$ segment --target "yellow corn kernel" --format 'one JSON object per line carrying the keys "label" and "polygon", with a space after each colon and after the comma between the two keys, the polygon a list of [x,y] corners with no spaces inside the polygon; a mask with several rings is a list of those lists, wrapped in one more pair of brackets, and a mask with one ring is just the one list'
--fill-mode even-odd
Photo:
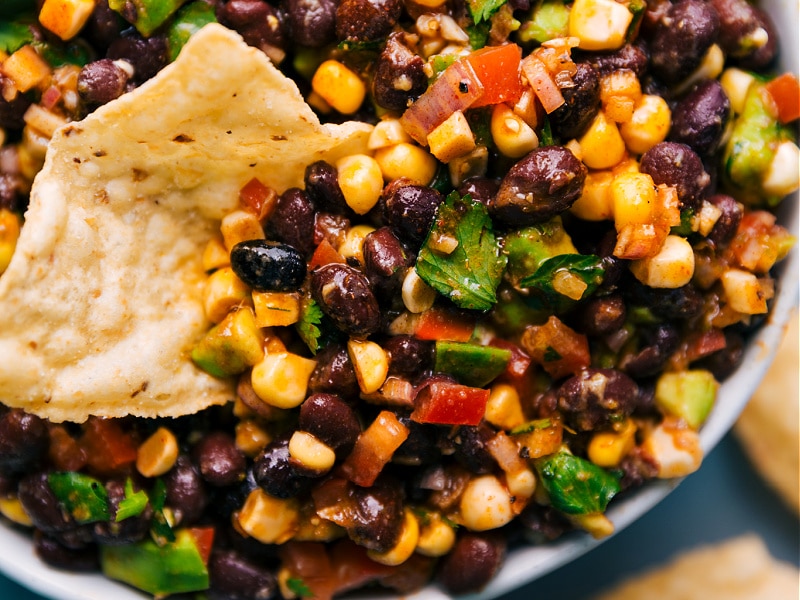
{"label": "yellow corn kernel", "polygon": [[782,197],[788,195],[797,190],[800,183],[800,150],[796,144],[788,140],[779,144],[762,181],[762,187],[766,193]]}
{"label": "yellow corn kernel", "polygon": [[616,124],[608,119],[601,110],[596,116],[583,136],[578,140],[581,150],[582,161],[590,168],[595,169],[607,169],[615,166],[625,158],[626,152],[626,147]]}
{"label": "yellow corn kernel", "polygon": [[428,134],[428,143],[432,154],[443,163],[447,163],[456,158],[471,152],[476,147],[475,138],[464,114],[460,111],[456,111],[442,123]]}
{"label": "yellow corn kernel", "polygon": [[712,44],[704,55],[698,68],[679,84],[675,91],[676,95],[680,95],[692,88],[697,83],[709,79],[717,79],[723,71],[725,60],[725,56],[721,48],[716,44]]}
{"label": "yellow corn kernel", "polygon": [[383,189],[383,174],[379,164],[370,156],[362,154],[355,154],[343,158],[337,161],[338,182],[347,204],[358,214],[362,215],[367,213],[377,203]]}
{"label": "yellow corn kernel", "polygon": [[624,44],[627,31],[633,16],[625,4],[618,3],[614,0],[576,0],[570,12],[569,21],[569,35],[580,39],[579,48],[586,50],[611,50],[620,48]]}
{"label": "yellow corn kernel", "polygon": [[31,104],[23,115],[23,119],[26,124],[47,138],[51,138],[58,128],[67,123],[66,118],[60,115],[50,111],[37,104]]}
{"label": "yellow corn kernel", "polygon": [[745,314],[763,314],[767,312],[767,295],[756,275],[747,271],[739,269],[727,269],[720,278],[728,304],[733,310]]}
{"label": "yellow corn kernel", "polygon": [[419,538],[417,543],[416,552],[425,556],[434,557],[438,557],[446,555],[454,547],[456,536],[454,527],[446,522],[438,512],[426,512],[423,520],[420,526]]}
{"label": "yellow corn kernel", "polygon": [[531,498],[535,492],[537,486],[537,482],[535,474],[530,468],[524,468],[512,472],[506,473],[506,485],[511,495],[515,498],[515,510],[520,510],[520,506],[516,504],[517,503]]}
{"label": "yellow corn kernel", "polygon": [[509,430],[525,422],[525,417],[523,413],[520,398],[516,388],[508,384],[496,384],[492,386],[485,410],[484,418],[493,425],[501,429]]}
{"label": "yellow corn kernel", "polygon": [[202,260],[203,271],[209,272],[230,265],[230,254],[225,245],[221,235],[215,235],[209,241],[204,249]]}
{"label": "yellow corn kernel", "polygon": [[346,259],[355,259],[358,263],[363,265],[365,262],[363,251],[364,240],[366,236],[375,231],[375,228],[369,225],[361,224],[348,229],[343,242],[337,249],[340,255]]}
{"label": "yellow corn kernel", "polygon": [[499,151],[504,155],[513,158],[518,158],[527,154],[538,146],[538,137],[532,128],[508,106],[504,104],[496,104],[492,111],[490,126],[492,138]]}
{"label": "yellow corn kernel", "polygon": [[0,275],[6,270],[13,256],[20,233],[20,219],[15,213],[6,209],[0,209]]}
{"label": "yellow corn kernel", "polygon": [[411,179],[416,185],[428,185],[433,179],[438,168],[438,163],[435,157],[423,148],[409,142],[403,142],[377,149],[374,157],[378,164],[386,181],[390,181],[404,177]]}
{"label": "yellow corn kernel", "polygon": [[651,176],[644,173],[622,173],[611,180],[609,190],[616,228],[619,230],[625,226],[651,223],[654,219],[654,212],[656,200],[656,188]]}
{"label": "yellow corn kernel", "polygon": [[298,430],[294,432],[289,441],[288,448],[290,457],[294,459],[307,468],[317,473],[322,473],[326,472],[332,468],[335,462],[336,457],[334,451],[327,445],[310,433]]}
{"label": "yellow corn kernel", "polygon": [[600,95],[603,109],[608,117],[613,121],[620,123],[626,122],[632,117],[634,108],[642,96],[640,83],[635,73],[627,69],[613,71],[602,77],[600,84]]}
{"label": "yellow corn kernel", "polygon": [[249,303],[250,299],[250,288],[240,280],[230,267],[223,267],[212,273],[206,283],[204,295],[204,307],[207,318],[214,323],[219,323],[233,307]]}
{"label": "yellow corn kernel", "polygon": [[632,420],[626,419],[622,427],[615,431],[606,431],[597,433],[592,437],[587,450],[588,456],[591,461],[599,466],[607,468],[616,467],[621,461],[635,446],[635,437],[636,427]]}
{"label": "yellow corn kernel", "polygon": [[174,465],[179,453],[179,446],[175,436],[168,428],[160,427],[140,445],[137,451],[136,466],[139,473],[146,477],[157,477],[169,471]]}
{"label": "yellow corn kernel", "polygon": [[369,150],[375,150],[391,146],[402,143],[408,143],[413,140],[406,132],[399,120],[400,119],[390,118],[382,120],[375,125],[368,139],[367,146]]}
{"label": "yellow corn kernel", "polygon": [[360,389],[365,394],[376,392],[383,384],[388,374],[389,362],[386,352],[376,343],[366,340],[358,340],[350,339],[346,345],[349,353]]}
{"label": "yellow corn kernel", "polygon": [[454,187],[458,187],[462,182],[471,177],[478,176],[485,176],[488,170],[488,150],[486,146],[480,145],[475,147],[472,151],[462,156],[455,158],[448,163],[448,167],[451,183]]}
{"label": "yellow corn kernel", "polygon": [[630,265],[630,270],[639,281],[648,287],[675,289],[683,286],[689,283],[694,273],[695,261],[693,249],[686,239],[675,235],[668,235],[663,245],[655,256],[632,261]]}
{"label": "yellow corn kernel", "polygon": [[610,192],[611,186],[614,176],[611,171],[603,170],[601,171],[590,171],[587,175],[581,195],[571,207],[570,211],[579,218],[589,221],[600,221],[614,219],[613,201]]}
{"label": "yellow corn kernel", "polygon": [[657,95],[645,94],[636,107],[630,120],[620,125],[619,131],[629,151],[634,154],[643,154],[657,144],[665,140],[671,125],[671,111],[665,100]]}
{"label": "yellow corn kernel", "polygon": [[229,252],[239,242],[256,239],[265,239],[264,230],[256,215],[248,211],[242,210],[235,210],[224,216],[221,222],[220,229],[225,245]]}
{"label": "yellow corn kernel", "polygon": [[470,480],[463,492],[460,501],[460,515],[464,526],[473,531],[484,531],[501,527],[511,521],[514,516],[511,496],[508,490],[495,475],[482,475]]}
{"label": "yellow corn kernel", "polygon": [[342,114],[351,114],[356,112],[360,107],[366,95],[366,86],[359,76],[340,62],[335,60],[327,60],[319,65],[312,79],[312,89],[332,107]]}
{"label": "yellow corn kernel", "polygon": [[296,499],[279,499],[269,495],[257,486],[248,496],[242,508],[235,516],[235,522],[244,533],[265,544],[281,544],[291,539],[299,526],[300,515]]}
{"label": "yellow corn kernel", "polygon": [[723,213],[718,207],[705,200],[704,200],[699,211],[692,220],[692,230],[699,232],[702,236],[707,236],[711,231]]}
{"label": "yellow corn kernel", "polygon": [[385,565],[394,566],[400,565],[408,559],[416,549],[419,538],[419,524],[416,517],[411,509],[407,507],[404,510],[404,518],[400,535],[398,540],[394,547],[387,551],[382,553],[377,552],[373,550],[368,550],[368,556],[374,561]]}
{"label": "yellow corn kernel", "polygon": [[702,462],[703,452],[700,442],[699,434],[677,418],[668,416],[663,422],[649,431],[642,444],[642,448],[655,459],[658,464],[658,478],[667,479],[682,477],[696,471]]}
{"label": "yellow corn kernel", "polygon": [[316,365],[316,361],[288,352],[267,353],[262,360],[252,368],[251,383],[254,391],[264,402],[278,408],[290,409],[299,406],[305,398],[309,379]]}
{"label": "yellow corn kernel", "polygon": [[530,87],[526,87],[523,91],[520,97],[513,107],[514,113],[525,121],[531,128],[535,129],[539,124],[539,111],[537,98],[535,93]]}
{"label": "yellow corn kernel", "polygon": [[24,93],[35,87],[45,79],[50,73],[50,68],[46,61],[43,60],[32,46],[27,45],[20,48],[8,57],[2,64],[2,70],[4,74],[12,80],[17,90]]}
{"label": "yellow corn kernel", "polygon": [[403,281],[401,292],[402,299],[406,309],[415,314],[421,313],[432,307],[437,296],[436,291],[420,278],[415,269],[413,267],[408,269]]}
{"label": "yellow corn kernel", "polygon": [[277,326],[286,326],[294,324],[299,320],[300,310],[300,294],[288,292],[259,292],[253,291],[251,295],[255,312],[256,325],[261,328]]}
{"label": "yellow corn kernel", "polygon": [[14,497],[9,498],[0,496],[0,514],[1,514],[12,522],[25,527],[32,527],[33,523],[30,517],[25,510],[18,498]]}
{"label": "yellow corn kernel", "polygon": [[82,28],[88,20],[95,7],[95,0],[45,0],[39,13],[39,20],[40,24],[63,40],[68,40],[74,37]]}
{"label": "yellow corn kernel", "polygon": [[574,524],[590,534],[596,539],[600,539],[610,536],[614,531],[614,525],[606,515],[602,513],[590,513],[579,515],[570,515],[570,519]]}
{"label": "yellow corn kernel", "polygon": [[[248,457],[253,458],[259,454],[271,441],[271,437],[265,429],[261,427],[253,419],[246,419],[238,422],[235,427],[235,441],[236,447]],[[239,399],[238,404],[243,404]]]}
{"label": "yellow corn kernel", "polygon": [[732,67],[724,70],[720,78],[720,83],[725,93],[728,97],[730,101],[732,111],[737,115],[743,111],[748,91],[755,78],[751,73],[744,71],[740,69]]}

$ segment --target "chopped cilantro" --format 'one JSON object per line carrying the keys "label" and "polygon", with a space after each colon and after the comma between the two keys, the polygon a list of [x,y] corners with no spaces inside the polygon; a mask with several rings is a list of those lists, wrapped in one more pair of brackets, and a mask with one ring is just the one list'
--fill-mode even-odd
{"label": "chopped cilantro", "polygon": [[539,136],[540,146],[549,146],[556,145],[556,140],[552,132],[551,123],[550,125],[549,119],[545,116],[541,131]]}
{"label": "chopped cilantro", "polygon": [[488,21],[506,2],[506,0],[467,0],[467,4],[474,23],[477,25],[483,21]]}
{"label": "chopped cilantro", "polygon": [[471,49],[476,50],[485,47],[488,42],[491,26],[491,22],[485,21],[478,24],[471,24],[466,27],[466,31],[468,35]]}
{"label": "chopped cilantro", "polygon": [[605,270],[602,265],[602,259],[594,255],[568,254],[561,254],[545,260],[534,273],[520,280],[520,287],[530,288],[532,296],[533,304],[548,307],[558,313],[566,311],[574,305],[575,300],[564,295],[557,290],[554,284],[557,274],[565,272],[580,279],[586,286],[580,299],[585,299],[594,292],[603,280]]}
{"label": "chopped cilantro", "polygon": [[[507,257],[500,252],[500,246],[493,232],[491,220],[486,207],[467,195],[461,198],[457,192],[452,192],[438,208],[433,225],[419,253],[416,265],[417,273],[427,284],[462,308],[488,311],[497,301],[496,291],[506,265]],[[450,253],[444,254],[436,250],[436,240],[451,238],[458,244]]]}
{"label": "chopped cilantro", "polygon": [[174,542],[176,538],[173,530],[164,512],[167,490],[163,480],[157,478],[152,491],[151,504],[154,512],[151,524],[151,534],[154,540],[159,546],[163,546],[170,542]]}
{"label": "chopped cilantro", "polygon": [[286,582],[287,588],[299,597],[304,598],[309,598],[314,597],[313,593],[305,582],[300,577],[290,577]]}
{"label": "chopped cilantro", "polygon": [[322,322],[323,316],[323,312],[314,300],[308,297],[304,297],[301,303],[300,314],[300,318],[295,327],[303,342],[307,345],[312,354],[316,354],[320,347],[320,341],[321,331],[319,326]]}
{"label": "chopped cilantro", "polygon": [[10,54],[14,52],[24,45],[32,43],[35,39],[31,29],[27,22],[0,22],[0,49],[6,53]]}
{"label": "chopped cilantro", "polygon": [[124,497],[119,503],[116,513],[115,521],[119,522],[125,519],[140,515],[145,509],[149,500],[148,496],[144,490],[139,490],[138,492],[134,492],[132,479],[128,478],[125,484],[125,493]]}

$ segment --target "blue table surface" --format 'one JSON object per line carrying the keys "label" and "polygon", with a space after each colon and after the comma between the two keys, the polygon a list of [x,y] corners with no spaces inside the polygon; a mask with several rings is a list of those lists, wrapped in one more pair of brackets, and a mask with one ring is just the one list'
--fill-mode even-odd
{"label": "blue table surface", "polygon": [[[800,521],[765,485],[750,465],[737,440],[730,433],[706,458],[699,472],[689,477],[670,495],[646,515],[595,549],[537,581],[504,596],[500,600],[528,600],[532,598],[583,599],[588,598],[618,581],[643,569],[663,563],[679,552],[704,544],[717,542],[749,532],[760,534],[774,557],[800,566]],[[0,600],[42,600],[44,599],[5,577],[0,576]]]}

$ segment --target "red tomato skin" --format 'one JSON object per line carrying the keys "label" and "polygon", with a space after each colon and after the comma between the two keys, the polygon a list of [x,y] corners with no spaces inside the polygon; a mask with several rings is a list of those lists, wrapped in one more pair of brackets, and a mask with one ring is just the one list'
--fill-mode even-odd
{"label": "red tomato skin", "polygon": [[437,381],[424,388],[417,397],[415,410],[411,413],[411,419],[416,422],[427,423],[457,425],[478,425],[483,417],[489,396],[489,390],[481,389],[443,381]]}
{"label": "red tomato skin", "polygon": [[470,54],[466,59],[473,68],[478,78],[484,84],[484,94],[469,106],[474,108],[502,103],[514,104],[518,101],[522,93],[522,86],[519,72],[522,53],[521,47],[516,44],[506,44],[501,46],[484,47]]}

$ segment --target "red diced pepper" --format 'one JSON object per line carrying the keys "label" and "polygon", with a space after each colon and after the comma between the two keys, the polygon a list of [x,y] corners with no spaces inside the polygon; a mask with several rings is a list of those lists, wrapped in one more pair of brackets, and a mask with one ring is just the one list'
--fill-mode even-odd
{"label": "red diced pepper", "polygon": [[418,339],[427,340],[440,340],[466,342],[471,339],[476,322],[474,317],[465,313],[437,308],[432,308],[420,314],[414,334]]}
{"label": "red diced pepper", "polygon": [[470,54],[466,59],[473,68],[478,78],[484,86],[484,94],[469,107],[473,108],[502,103],[507,103],[512,105],[518,101],[522,93],[522,86],[520,76],[521,48],[516,44],[509,43],[504,45],[485,47]]}
{"label": "red diced pepper", "polygon": [[312,270],[325,265],[333,263],[346,263],[345,259],[327,240],[323,239],[316,248],[309,262],[308,268]]}
{"label": "red diced pepper", "polygon": [[330,558],[323,543],[290,541],[281,546],[280,557],[283,565],[290,574],[289,580],[295,582],[317,600],[329,600],[334,596],[335,586]]}
{"label": "red diced pepper", "polygon": [[483,417],[490,392],[485,389],[471,387],[444,381],[436,381],[422,389],[415,400],[415,409],[410,416],[415,422],[454,425],[478,425]]}
{"label": "red diced pepper", "polygon": [[107,476],[124,473],[135,461],[137,457],[137,444],[132,435],[122,429],[119,423],[113,419],[91,418],[83,424],[83,433],[80,442],[86,451],[88,469],[95,474]]}
{"label": "red diced pepper", "polygon": [[267,186],[255,177],[241,188],[239,195],[241,205],[248,211],[256,215],[262,223],[267,219],[272,212],[277,202],[278,196],[275,190]]}
{"label": "red diced pepper", "polygon": [[194,539],[194,540],[203,563],[207,565],[212,548],[215,534],[215,529],[212,527],[194,527],[187,529]]}
{"label": "red diced pepper", "polygon": [[792,74],[787,72],[779,76],[765,84],[765,89],[773,99],[778,115],[778,120],[785,124],[800,118],[800,83],[797,78]]}

